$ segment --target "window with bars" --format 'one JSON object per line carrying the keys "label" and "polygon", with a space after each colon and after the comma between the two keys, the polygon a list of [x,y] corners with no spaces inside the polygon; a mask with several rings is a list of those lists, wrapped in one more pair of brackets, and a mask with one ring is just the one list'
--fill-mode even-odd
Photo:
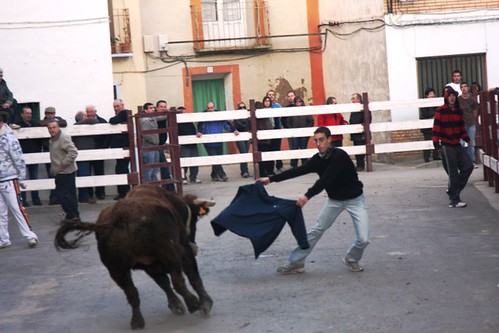
{"label": "window with bars", "polygon": [[198,51],[211,51],[233,49],[237,48],[270,47],[269,40],[265,38],[269,31],[269,27],[265,5],[265,1],[261,0],[250,1],[244,0],[202,0],[198,6],[192,6],[192,16],[194,32],[195,48]]}
{"label": "window with bars", "polygon": [[431,87],[435,89],[436,95],[441,96],[444,88],[452,80],[452,72],[457,69],[462,72],[462,82],[467,82],[469,86],[473,82],[478,82],[484,91],[486,88],[486,73],[485,54],[473,54],[469,55],[460,55],[439,57],[423,58],[417,58],[419,94],[420,98],[424,98],[424,91],[427,87]]}

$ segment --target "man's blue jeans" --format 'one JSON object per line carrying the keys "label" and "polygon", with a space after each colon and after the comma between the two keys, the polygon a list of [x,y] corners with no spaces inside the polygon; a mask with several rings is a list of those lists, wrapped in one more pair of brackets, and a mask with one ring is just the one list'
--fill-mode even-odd
{"label": "man's blue jeans", "polygon": [[476,129],[476,125],[473,125],[465,128],[467,133],[471,140],[471,142],[467,149],[467,152],[473,164],[475,164],[475,149]]}
{"label": "man's blue jeans", "polygon": [[55,189],[57,197],[60,202],[61,206],[66,214],[66,219],[78,218],[80,217],[78,207],[78,203],[77,198],[75,181],[76,177],[76,172],[69,174],[57,174],[55,177]]}
{"label": "man's blue jeans", "polygon": [[[143,161],[144,165],[151,164],[155,164],[159,163],[159,155],[158,151],[145,151],[147,152],[143,152]],[[149,182],[153,181],[157,181],[157,177],[159,174],[159,169],[157,168],[153,168],[149,169],[144,169],[144,181]]]}
{"label": "man's blue jeans", "polygon": [[[214,146],[205,144],[205,148],[209,156],[212,156],[223,155],[223,146],[222,144]],[[221,178],[226,177],[226,174],[222,166],[223,165],[212,165],[211,177],[213,181],[215,179],[218,178],[216,177]]]}
{"label": "man's blue jeans", "polygon": [[347,252],[345,257],[348,262],[358,262],[362,258],[364,250],[369,243],[369,221],[364,196],[360,195],[359,197],[352,199],[341,201],[328,198],[319,215],[316,222],[307,234],[307,238],[310,246],[308,249],[302,249],[298,247],[290,254],[289,259],[290,263],[304,263],[305,259],[311,252],[325,231],[330,228],[340,214],[345,210],[349,213],[352,219],[356,237]]}
{"label": "man's blue jeans", "polygon": [[[248,153],[249,149],[249,141],[236,141],[236,144],[238,148],[239,152],[239,153],[243,154],[244,153]],[[240,171],[241,175],[242,175],[249,172],[248,169],[248,163],[246,162],[242,162],[244,163],[240,163]]]}

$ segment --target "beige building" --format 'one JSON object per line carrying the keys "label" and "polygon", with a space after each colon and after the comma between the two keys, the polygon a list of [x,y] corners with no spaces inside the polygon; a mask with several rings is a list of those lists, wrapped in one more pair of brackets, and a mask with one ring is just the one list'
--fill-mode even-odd
{"label": "beige building", "polygon": [[[149,0],[110,0],[111,36],[117,47],[113,56],[115,91],[131,109],[146,102],[165,98],[171,106],[185,105],[188,111],[202,111],[209,100],[213,100],[219,110],[232,110],[238,101],[261,100],[268,89],[275,89],[281,104],[286,104],[284,97],[289,90],[295,90],[309,104],[324,104],[326,96],[335,96],[340,103],[349,103],[353,92],[369,92],[369,101],[400,100],[411,100],[423,97],[422,92],[431,84],[438,92],[450,80],[452,69],[462,69],[464,79],[470,82],[477,81],[483,88],[499,86],[499,64],[493,60],[499,58],[499,45],[492,31],[499,31],[499,1],[390,0],[386,1],[338,0]],[[417,110],[388,110],[374,115],[374,121],[400,121],[418,118]],[[378,142],[393,140],[390,134],[374,137]]]}
{"label": "beige building", "polygon": [[[219,110],[231,110],[240,99],[248,103],[249,99],[261,100],[268,89],[275,89],[282,101],[288,90],[295,90],[309,102],[323,103],[325,99],[323,89],[321,53],[309,53],[314,48],[320,51],[321,45],[317,27],[319,23],[318,8],[307,8],[306,1],[295,1],[291,7],[286,0],[260,1],[174,1],[113,1],[113,28],[111,34],[118,38],[116,53],[113,57],[114,77],[118,93],[130,107],[164,98],[172,105],[185,105],[188,110],[201,111],[209,100],[213,98]],[[310,10],[314,10],[315,28],[309,37],[307,17]],[[313,77],[311,70],[311,59],[317,59],[318,78]],[[124,39],[131,42],[131,52],[121,50],[119,45]],[[314,79],[320,84],[314,86]]]}

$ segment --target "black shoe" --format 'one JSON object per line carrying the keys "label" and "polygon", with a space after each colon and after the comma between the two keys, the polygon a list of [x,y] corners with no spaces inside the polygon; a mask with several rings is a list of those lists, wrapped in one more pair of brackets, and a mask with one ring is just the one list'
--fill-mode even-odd
{"label": "black shoe", "polygon": [[98,200],[105,200],[105,195],[98,195],[96,196]]}
{"label": "black shoe", "polygon": [[356,169],[356,171],[364,171],[365,167],[363,166],[357,166]]}
{"label": "black shoe", "polygon": [[226,174],[224,174],[219,178],[224,182],[225,182],[229,179],[228,178]]}
{"label": "black shoe", "polygon": [[22,205],[25,207],[30,207],[31,205],[26,201],[21,203],[23,204]]}
{"label": "black shoe", "polygon": [[33,200],[33,205],[36,206],[41,206],[44,204],[39,200]]}
{"label": "black shoe", "polygon": [[122,199],[125,197],[123,196],[117,195],[119,196],[114,197],[113,200],[117,201]]}

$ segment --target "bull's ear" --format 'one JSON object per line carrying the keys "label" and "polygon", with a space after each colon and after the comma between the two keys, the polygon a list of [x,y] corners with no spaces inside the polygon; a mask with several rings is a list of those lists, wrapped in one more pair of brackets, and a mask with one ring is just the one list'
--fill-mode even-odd
{"label": "bull's ear", "polygon": [[203,199],[196,199],[192,202],[197,206],[206,208],[207,207],[211,207],[215,205],[216,204],[215,201],[211,200]]}

